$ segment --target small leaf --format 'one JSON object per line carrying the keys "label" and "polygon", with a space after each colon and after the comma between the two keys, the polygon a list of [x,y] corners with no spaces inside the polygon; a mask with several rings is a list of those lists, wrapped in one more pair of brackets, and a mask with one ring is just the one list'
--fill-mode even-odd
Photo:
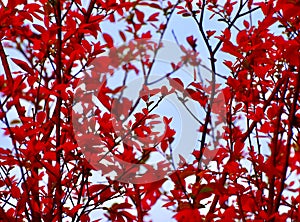
{"label": "small leaf", "polygon": [[45,119],[46,115],[46,113],[42,111],[42,112],[37,113],[37,117],[36,118],[38,123],[43,123]]}
{"label": "small leaf", "polygon": [[248,29],[250,26],[248,21],[244,20],[243,23],[246,29]]}
{"label": "small leaf", "polygon": [[106,42],[108,47],[113,47],[114,45],[113,39],[112,38],[109,34],[103,33],[103,37]]}
{"label": "small leaf", "polygon": [[31,68],[30,67],[27,63],[21,60],[14,58],[12,58],[12,61],[22,69],[28,73],[33,73],[33,69]]}
{"label": "small leaf", "polygon": [[208,30],[207,32],[206,30],[207,38],[209,38],[215,34],[217,32],[214,30]]}
{"label": "small leaf", "polygon": [[145,17],[143,12],[139,11],[140,10],[135,10],[136,15],[138,20],[140,23],[144,23],[144,17]]}
{"label": "small leaf", "polygon": [[37,31],[41,33],[45,33],[46,31],[46,29],[42,26],[37,24],[33,24],[33,26]]}
{"label": "small leaf", "polygon": [[194,51],[197,45],[196,43],[197,39],[194,39],[194,37],[192,35],[186,38],[186,39],[189,44],[192,48]]}
{"label": "small leaf", "polygon": [[148,18],[147,22],[148,21],[158,21],[157,15],[158,17],[159,13],[160,12],[157,12],[153,14]]}
{"label": "small leaf", "polygon": [[179,91],[183,91],[184,89],[184,85],[182,81],[178,78],[169,78],[170,85],[175,89]]}
{"label": "small leaf", "polygon": [[121,37],[124,42],[126,41],[126,37],[124,33],[125,32],[119,31],[119,33]]}
{"label": "small leaf", "polygon": [[11,193],[12,197],[17,199],[20,198],[21,195],[20,188],[15,185],[13,185],[11,189]]}

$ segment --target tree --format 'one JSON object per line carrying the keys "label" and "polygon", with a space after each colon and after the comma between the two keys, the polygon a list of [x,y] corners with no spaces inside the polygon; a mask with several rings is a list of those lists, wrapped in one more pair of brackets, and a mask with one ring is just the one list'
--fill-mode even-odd
{"label": "tree", "polygon": [[[32,1],[17,0],[13,1],[1,1],[0,57],[2,66],[0,78],[1,103],[0,114],[2,132],[0,180],[0,217],[2,221],[85,221],[106,219],[110,221],[143,221],[149,219],[149,212],[156,203],[173,213],[173,218],[178,221],[212,221],[225,219],[273,221],[300,220],[299,177],[300,172],[299,137],[300,40],[299,33],[300,4],[298,0],[258,1],[245,0],[233,1],[204,0],[200,1],[134,1],[70,0]],[[192,141],[195,147],[191,147],[170,116],[160,114],[155,111],[168,96],[172,96],[192,118],[198,129],[192,132],[199,136]],[[166,39],[169,34],[173,40],[172,50],[178,48],[180,61],[166,61],[165,65],[156,67],[160,50],[168,44]],[[192,35],[175,29],[174,18],[196,25]],[[137,97],[126,94],[130,81],[135,78],[142,80]],[[186,142],[177,154],[173,149],[178,138]],[[180,71],[187,67],[192,70],[190,78],[181,76]],[[201,79],[201,69],[211,72],[211,79]],[[191,150],[191,157],[181,155],[184,149]],[[114,76],[122,84],[112,84]],[[197,113],[189,107],[192,102],[196,107]],[[158,70],[162,73],[156,76],[152,73]],[[157,155],[165,158],[157,160]],[[99,103],[92,102],[96,97]],[[150,164],[153,159],[158,161]]]}

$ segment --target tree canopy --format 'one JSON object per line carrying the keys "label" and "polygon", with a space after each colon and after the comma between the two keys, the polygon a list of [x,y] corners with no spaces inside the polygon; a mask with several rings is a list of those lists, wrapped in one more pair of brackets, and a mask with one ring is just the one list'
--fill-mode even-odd
{"label": "tree canopy", "polygon": [[299,137],[300,123],[299,100],[300,80],[300,4],[298,0],[257,1],[249,0],[201,0],[197,1],[185,0],[107,0],[38,0],[0,1],[0,118],[1,122],[0,153],[0,221],[154,221],[154,215],[170,215],[174,221],[245,221],[249,220],[266,221],[300,221],[300,141]]}

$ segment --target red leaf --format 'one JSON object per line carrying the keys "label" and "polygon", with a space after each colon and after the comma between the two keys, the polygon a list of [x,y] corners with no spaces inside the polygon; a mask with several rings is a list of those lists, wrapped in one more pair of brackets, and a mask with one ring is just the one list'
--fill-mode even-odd
{"label": "red leaf", "polygon": [[185,209],[181,211],[180,211],[173,216],[177,221],[184,222],[190,222],[192,217],[193,219],[193,221],[202,221],[202,219],[198,209]]}
{"label": "red leaf", "polygon": [[232,2],[229,0],[227,0],[227,1],[224,6],[224,9],[228,16],[229,15],[230,16],[233,10],[233,5],[237,3],[236,2]]}
{"label": "red leaf", "polygon": [[94,44],[94,46],[93,55],[97,55],[105,51],[105,49],[104,51],[102,44],[101,46],[99,41],[98,43]]}
{"label": "red leaf", "polygon": [[80,221],[90,221],[90,219],[89,215],[85,214],[84,214],[80,216]]}
{"label": "red leaf", "polygon": [[248,29],[250,26],[248,21],[244,20],[243,23],[246,29]]}
{"label": "red leaf", "polygon": [[230,87],[227,87],[222,90],[224,97],[225,103],[228,104],[229,104],[231,98],[231,94]]}
{"label": "red leaf", "polygon": [[173,201],[169,202],[168,202],[163,205],[162,206],[162,207],[166,207],[173,206],[177,203]]}
{"label": "red leaf", "polygon": [[91,185],[89,188],[89,192],[92,194],[96,193],[106,188],[106,185],[102,184],[93,184],[95,185]]}
{"label": "red leaf", "polygon": [[17,199],[20,198],[21,195],[20,188],[15,185],[13,185],[11,189],[11,193],[12,197]]}
{"label": "red leaf", "polygon": [[189,89],[186,89],[186,93],[187,92],[189,97],[190,97],[194,100],[200,103],[200,105],[204,107],[206,104],[208,99],[207,98],[204,94],[199,91],[196,91],[192,89],[187,88]]}
{"label": "red leaf", "polygon": [[47,160],[55,161],[57,157],[56,154],[56,152],[54,151],[47,151],[49,152],[45,152],[44,155],[44,159]]}
{"label": "red leaf", "polygon": [[126,37],[124,33],[125,32],[119,31],[119,33],[123,41],[126,41]]}
{"label": "red leaf", "polygon": [[168,147],[168,142],[165,140],[164,139],[161,143],[161,148],[164,153],[167,149]]}
{"label": "red leaf", "polygon": [[29,73],[33,73],[32,67],[31,69],[28,64],[25,62],[21,60],[14,58],[12,58],[12,61],[22,69],[25,71]]}
{"label": "red leaf", "polygon": [[230,40],[231,36],[231,34],[230,29],[226,28],[223,33],[224,39],[229,40]]}
{"label": "red leaf", "polygon": [[235,218],[236,216],[235,208],[232,206],[228,208],[227,208],[223,214],[222,217],[224,220],[228,218]]}
{"label": "red leaf", "polygon": [[151,209],[151,208],[157,201],[160,197],[161,195],[161,191],[160,193],[159,189],[155,189],[154,191],[146,192],[146,193],[142,200],[141,199],[142,208],[147,211]]}
{"label": "red leaf", "polygon": [[192,48],[194,51],[197,45],[196,43],[197,39],[194,39],[194,37],[192,35],[186,38],[186,39],[189,44]]}
{"label": "red leaf", "polygon": [[147,33],[143,33],[141,37],[147,39],[151,38],[152,36],[150,31],[145,32]]}
{"label": "red leaf", "polygon": [[113,47],[114,45],[113,39],[112,38],[109,34],[103,33],[103,37],[106,42],[108,46],[109,47]]}
{"label": "red leaf", "polygon": [[223,62],[225,66],[226,65],[231,71],[233,63],[230,61],[226,60]]}
{"label": "red leaf", "polygon": [[244,147],[244,143],[242,141],[238,140],[237,140],[234,146],[234,154],[235,158],[239,160],[239,158],[240,160],[243,156],[242,152]]}
{"label": "red leaf", "polygon": [[36,118],[38,123],[43,123],[45,119],[46,115],[46,113],[42,111],[42,112],[37,113],[37,117]]}
{"label": "red leaf", "polygon": [[214,30],[208,30],[207,32],[206,30],[207,38],[209,38],[217,32]]}
{"label": "red leaf", "polygon": [[46,32],[46,29],[42,26],[37,24],[33,24],[33,26],[38,32],[42,33]]}
{"label": "red leaf", "polygon": [[249,10],[250,9],[253,3],[253,0],[248,0],[247,6]]}
{"label": "red leaf", "polygon": [[239,173],[239,166],[238,162],[231,161],[227,163],[224,168],[224,171],[232,174],[236,174]]}
{"label": "red leaf", "polygon": [[36,3],[29,3],[31,4],[27,4],[24,6],[24,10],[27,10],[31,13],[37,11],[41,12],[40,7],[41,9],[41,5],[40,5]]}
{"label": "red leaf", "polygon": [[237,43],[239,46],[243,46],[246,42],[247,45],[248,41],[249,38],[246,30],[243,30],[239,32],[236,38]]}
{"label": "red leaf", "polygon": [[140,23],[144,23],[144,13],[138,10],[135,10],[136,15],[138,20]]}
{"label": "red leaf", "polygon": [[113,23],[115,22],[115,17],[113,13],[112,12],[109,16],[109,21]]}
{"label": "red leaf", "polygon": [[73,217],[76,213],[82,206],[84,204],[79,204],[74,207],[68,212],[71,217]]}
{"label": "red leaf", "polygon": [[183,91],[184,89],[184,85],[182,81],[178,78],[169,78],[170,85],[175,89],[179,91]]}
{"label": "red leaf", "polygon": [[158,21],[157,15],[158,17],[159,13],[160,12],[157,12],[153,14],[148,18],[147,22],[148,21]]}
{"label": "red leaf", "polygon": [[238,47],[232,44],[232,42],[228,41],[227,41],[223,43],[223,46],[221,50],[224,52],[226,52],[238,58],[243,58],[242,54],[239,51]]}

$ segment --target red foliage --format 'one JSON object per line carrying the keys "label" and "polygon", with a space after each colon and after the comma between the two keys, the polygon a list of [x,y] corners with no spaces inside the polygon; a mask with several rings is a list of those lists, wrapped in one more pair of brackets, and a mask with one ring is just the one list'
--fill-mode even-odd
{"label": "red foliage", "polygon": [[[99,221],[106,218],[112,221],[144,221],[161,212],[150,212],[156,204],[172,213],[172,218],[178,221],[220,221],[225,220],[300,221],[300,191],[299,187],[300,165],[300,98],[300,0],[259,1],[159,1],[45,0],[35,1],[16,0],[0,2],[0,58],[2,66],[0,77],[0,118],[2,131],[0,153],[0,221]],[[155,111],[163,101],[167,101],[173,95],[197,125],[195,141],[188,141],[191,137],[183,133],[191,131],[176,126],[175,116],[163,115]],[[159,53],[167,34],[171,34],[182,54],[179,61],[170,61],[171,72],[166,72],[167,66],[160,69],[160,79],[152,80],[158,62],[166,62]],[[195,23],[193,35],[178,31],[174,18]],[[181,151],[192,149],[190,158],[180,155],[174,159],[177,141],[183,141]],[[139,96],[134,99],[126,94],[130,84],[134,84],[134,92]],[[177,73],[188,66],[194,69],[183,72],[193,76],[188,83],[186,76]],[[200,72],[200,68],[212,74],[210,80]],[[137,82],[129,82],[135,77],[142,79],[141,88]],[[117,86],[110,82],[114,77],[123,84]],[[197,107],[197,113],[189,107],[190,102]],[[178,51],[173,50],[168,55],[171,59]],[[152,163],[157,155],[163,159]],[[83,74],[85,81],[79,82]],[[208,55],[207,64],[203,62]]]}

